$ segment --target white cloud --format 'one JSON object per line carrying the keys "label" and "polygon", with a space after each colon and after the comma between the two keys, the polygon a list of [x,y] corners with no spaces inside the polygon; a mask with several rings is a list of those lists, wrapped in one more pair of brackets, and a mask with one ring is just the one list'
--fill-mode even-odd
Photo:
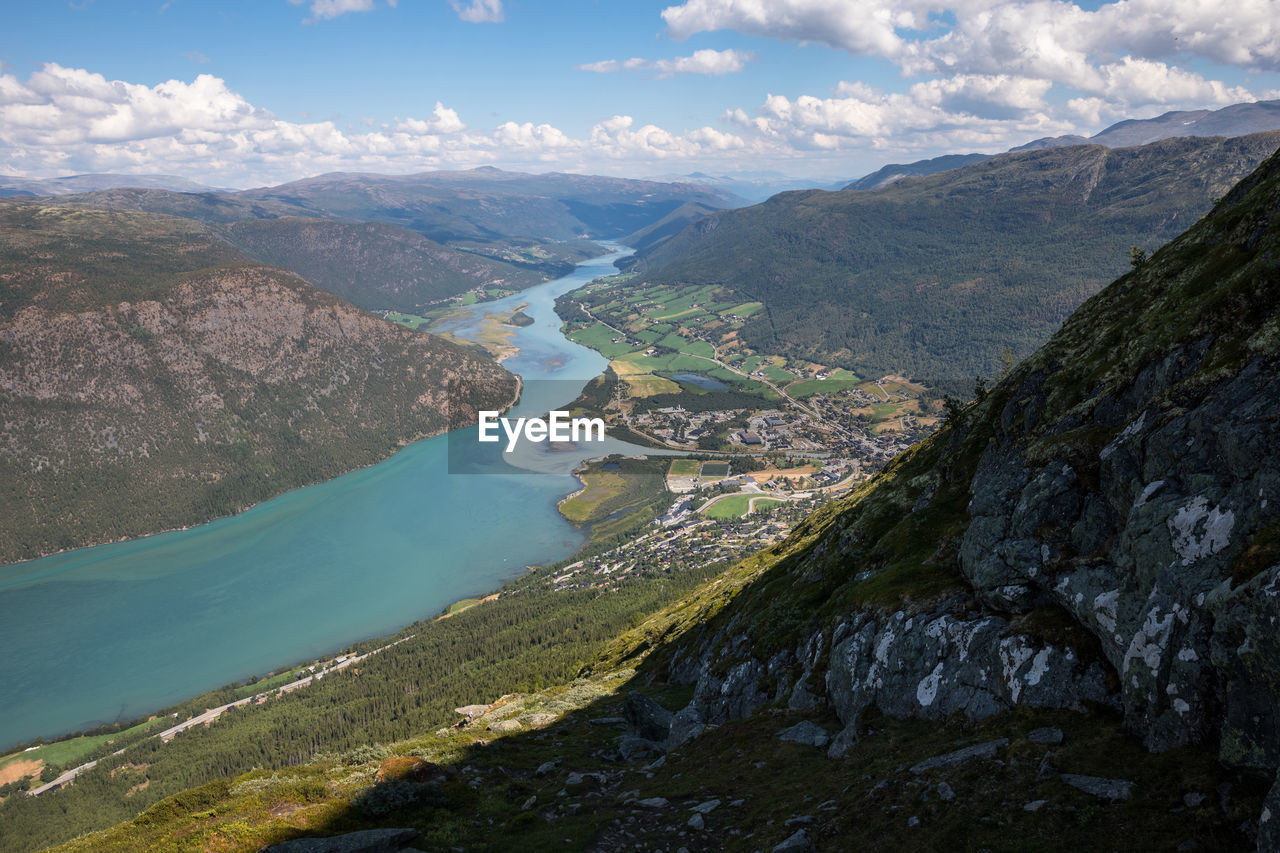
{"label": "white cloud", "polygon": [[631,116],[616,115],[595,125],[591,130],[587,141],[592,154],[611,159],[686,159],[715,152],[747,148],[745,142],[739,137],[707,127],[700,128],[690,133],[674,134],[650,123],[633,129],[634,120]]}
{"label": "white cloud", "polygon": [[713,0],[689,0],[681,5],[669,7],[661,13],[670,34],[676,39],[684,39],[701,32],[730,29],[746,34],[824,44],[862,54],[890,57],[896,55],[902,48],[903,40],[896,30],[903,28],[912,29],[922,26],[930,4],[918,0],[901,2],[881,0]]}
{"label": "white cloud", "polygon": [[748,51],[701,49],[689,56],[656,60],[637,58],[625,60],[608,60],[576,66],[580,70],[602,73],[611,73],[621,71],[652,71],[662,78],[684,73],[719,75],[738,72],[745,68],[746,63],[754,59],[754,55]]}
{"label": "white cloud", "polygon": [[[370,11],[375,8],[374,0],[310,0],[310,6],[311,18],[306,21],[310,23],[320,20],[328,20],[349,13]],[[301,5],[308,0],[288,0],[293,5]]]}
{"label": "white cloud", "polygon": [[1116,0],[1091,11],[1064,0],[950,0],[687,0],[662,12],[669,34],[680,40],[702,32],[726,29],[764,37],[818,43],[853,53],[890,60],[908,77],[929,76],[951,80],[1003,76],[1013,79],[1045,81],[1085,97],[1101,96],[1118,112],[1137,106],[1189,107],[1224,104],[1253,99],[1248,91],[1178,67],[1179,62],[1194,59],[1261,70],[1280,70],[1280,17],[1275,0]]}
{"label": "white cloud", "polygon": [[840,83],[834,97],[768,95],[754,117],[739,109],[728,112],[724,118],[767,139],[800,149],[857,151],[891,149],[907,152],[929,150],[1001,150],[1035,137],[1071,132],[1072,122],[1054,118],[1039,103],[1048,81],[1014,77],[973,75],[916,84],[904,93],[884,93],[857,81]]}
{"label": "white cloud", "polygon": [[460,0],[449,0],[461,20],[474,23],[500,22],[504,20],[504,12],[501,0],[468,0],[464,2]]}
{"label": "white cloud", "polygon": [[190,82],[171,80],[152,87],[108,79],[97,73],[48,64],[25,80],[0,71],[0,173],[38,176],[97,171],[177,173],[220,186],[272,183],[337,170],[406,172],[434,168],[458,168],[498,162],[510,167],[551,163],[581,167],[661,160],[695,160],[764,149],[738,135],[707,126],[679,133],[651,124],[638,125],[631,116],[614,116],[597,124],[581,139],[548,124],[505,122],[488,132],[470,129],[457,112],[439,101],[427,118],[408,117],[355,130],[329,122],[289,122],[251,104],[217,77],[203,73]]}
{"label": "white cloud", "polygon": [[430,120],[406,119],[398,121],[395,129],[400,132],[420,135],[429,134],[437,135],[442,134],[458,134],[467,128],[455,110],[445,107],[441,102],[437,101]]}

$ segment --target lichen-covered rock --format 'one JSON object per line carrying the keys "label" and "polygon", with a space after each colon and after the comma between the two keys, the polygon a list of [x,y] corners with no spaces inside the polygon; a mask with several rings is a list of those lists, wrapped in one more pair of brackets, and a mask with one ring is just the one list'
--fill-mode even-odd
{"label": "lichen-covered rock", "polygon": [[976,760],[992,760],[1000,750],[1008,746],[1009,742],[1006,737],[994,740],[966,747],[947,753],[929,758],[914,765],[910,768],[911,772],[918,775],[933,770],[952,767]]}
{"label": "lichen-covered rock", "polygon": [[697,705],[691,703],[673,715],[672,722],[665,745],[668,750],[675,749],[697,736],[705,729],[706,725],[700,717]]}
{"label": "lichen-covered rock", "polygon": [[973,719],[981,719],[1021,704],[1034,707],[1082,709],[1086,702],[1115,703],[1102,663],[1083,661],[1074,649],[1045,644],[1023,635],[1011,634],[1009,621],[994,615],[964,620],[947,613],[911,616],[900,610],[881,620],[866,612],[854,616],[849,635],[832,648],[826,680],[831,704],[846,726],[858,727],[863,711],[873,705],[891,716],[943,719],[958,711]]}
{"label": "lichen-covered rock", "polygon": [[1131,781],[1101,777],[1063,773],[1059,778],[1068,785],[1103,800],[1115,802],[1129,799],[1133,785]]}
{"label": "lichen-covered rock", "polygon": [[1280,565],[1275,565],[1231,591],[1226,583],[1206,600],[1215,620],[1210,654],[1213,666],[1220,675],[1223,693],[1220,750],[1222,759],[1229,764],[1270,770],[1280,765]]}
{"label": "lichen-covered rock", "polygon": [[1280,849],[1280,776],[1265,799],[1262,811],[1258,819],[1258,837],[1257,848],[1260,853],[1278,853]]}
{"label": "lichen-covered rock", "polygon": [[705,671],[698,680],[693,703],[699,710],[699,718],[706,723],[720,723],[730,719],[746,717],[770,701],[760,684],[766,668],[753,658],[732,666],[722,675],[712,670]]}
{"label": "lichen-covered rock", "polygon": [[821,748],[827,746],[831,739],[831,733],[814,723],[806,720],[777,732],[776,736],[781,740]]}
{"label": "lichen-covered rock", "polygon": [[[991,607],[1016,612],[1048,601],[1063,607],[1099,638],[1104,653],[1118,674],[1127,721],[1152,749],[1165,749],[1202,740],[1216,728],[1216,698],[1222,681],[1211,664],[1214,631],[1224,629],[1205,601],[1221,602],[1222,588],[1249,545],[1280,521],[1280,504],[1268,497],[1280,492],[1280,465],[1264,448],[1280,446],[1280,378],[1255,358],[1236,375],[1209,387],[1187,408],[1168,406],[1169,385],[1187,380],[1201,368],[1213,342],[1207,338],[1188,343],[1147,368],[1123,391],[1090,401],[1090,414],[1080,413],[1062,423],[1030,425],[1042,438],[1029,446],[1026,421],[1007,412],[1030,404],[1027,397],[1015,392],[1002,422],[1016,424],[1016,429],[998,428],[972,480],[972,518],[960,550],[960,566],[979,597]],[[1064,437],[1083,431],[1089,436],[1088,447]],[[1231,619],[1252,621],[1239,606],[1231,606]]]}
{"label": "lichen-covered rock", "polygon": [[662,756],[666,751],[663,743],[639,737],[627,735],[620,738],[618,746],[618,754],[623,760],[628,761],[650,760]]}

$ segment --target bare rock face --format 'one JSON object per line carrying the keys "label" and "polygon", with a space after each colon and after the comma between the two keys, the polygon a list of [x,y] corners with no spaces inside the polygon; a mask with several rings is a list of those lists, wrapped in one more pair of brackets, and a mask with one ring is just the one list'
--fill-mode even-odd
{"label": "bare rock face", "polygon": [[1017,706],[1083,709],[1086,703],[1115,704],[1102,662],[1084,660],[1076,649],[1045,644],[1031,637],[1010,632],[1009,621],[994,615],[965,620],[946,613],[911,616],[900,610],[879,621],[864,612],[836,631],[836,636],[848,635],[833,646],[826,681],[831,704],[847,726],[858,727],[863,711],[873,705],[892,716],[944,719],[959,711],[972,719],[982,719]]}
{"label": "bare rock face", "polygon": [[[1080,429],[1082,417],[1046,427],[1040,459],[1030,460],[1021,439],[1029,414],[1044,402],[1032,376],[1013,395],[972,483],[971,522],[960,550],[961,568],[981,599],[993,607],[1015,612],[1048,603],[1064,608],[1095,635],[1118,677],[1127,718],[1152,749],[1162,750],[1201,740],[1217,727],[1219,676],[1213,654],[1228,635],[1242,639],[1270,598],[1251,584],[1233,590],[1234,568],[1253,542],[1280,521],[1280,504],[1268,496],[1280,493],[1280,468],[1265,448],[1280,446],[1280,379],[1259,357],[1231,378],[1206,388],[1185,406],[1172,406],[1167,391],[1202,368],[1212,342],[1202,339],[1145,368],[1124,392],[1095,399],[1086,424],[1094,449],[1061,438]],[[1271,744],[1272,764],[1280,758]]]}

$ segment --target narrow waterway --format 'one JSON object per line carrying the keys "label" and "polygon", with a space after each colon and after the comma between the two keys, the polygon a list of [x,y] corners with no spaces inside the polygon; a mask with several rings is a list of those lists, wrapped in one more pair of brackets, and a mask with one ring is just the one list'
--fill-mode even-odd
{"label": "narrow waterway", "polygon": [[[583,537],[556,512],[556,502],[578,486],[570,472],[582,458],[614,450],[639,451],[617,441],[547,454],[526,464],[541,474],[450,475],[445,436],[416,442],[380,464],[263,503],[239,515],[188,530],[74,551],[0,569],[0,746],[132,718],[212,688],[335,649],[359,639],[390,633],[463,597],[493,589],[531,565],[570,556]],[[554,298],[612,270],[622,246],[615,253],[581,264],[572,274],[497,302],[475,306],[449,325],[455,335],[474,338],[485,313],[509,314],[521,303],[535,323],[515,331],[512,342],[520,352],[503,364],[527,380],[562,380],[531,385],[516,414],[538,414],[567,402],[607,364],[600,355],[563,337]]]}

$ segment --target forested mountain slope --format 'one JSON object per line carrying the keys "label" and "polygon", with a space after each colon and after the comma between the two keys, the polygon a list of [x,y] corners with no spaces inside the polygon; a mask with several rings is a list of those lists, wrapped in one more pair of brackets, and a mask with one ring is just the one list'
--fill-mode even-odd
{"label": "forested mountain slope", "polygon": [[720,213],[695,222],[680,234],[636,255],[632,266],[651,281],[717,283],[767,306],[744,327],[741,337],[758,350],[808,357],[874,377],[897,372],[953,391],[971,388],[974,375],[997,375],[1006,347],[1021,357],[1048,338],[1071,311],[1127,267],[1131,245],[1154,249],[1193,223],[1221,195],[1280,145],[1280,131],[1233,138],[1174,138],[1127,150],[1080,146],[1007,154],[970,166],[920,178],[905,178],[879,190],[784,193],[754,207]]}
{"label": "forested mountain slope", "polygon": [[172,217],[10,201],[0,204],[0,499],[0,563],[191,524],[228,514],[299,485],[322,480],[380,459],[411,439],[444,431],[443,403],[447,381],[458,379],[475,384],[477,407],[498,408],[514,395],[515,379],[500,367],[441,339],[394,326],[359,310],[287,271],[251,262],[208,226]]}
{"label": "forested mountain slope", "polygon": [[483,285],[499,285],[517,290],[545,281],[544,275],[479,255],[453,250],[406,229],[380,223],[351,224],[312,219],[284,217],[237,222],[226,226],[223,232],[237,248],[256,260],[290,269],[319,287],[365,309],[418,313],[430,304]]}

